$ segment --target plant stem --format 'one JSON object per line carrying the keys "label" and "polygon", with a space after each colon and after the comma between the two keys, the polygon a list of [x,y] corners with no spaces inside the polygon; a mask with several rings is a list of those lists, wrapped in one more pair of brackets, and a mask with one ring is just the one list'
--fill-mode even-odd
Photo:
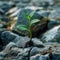
{"label": "plant stem", "polygon": [[31,41],[32,39],[32,34],[31,30],[30,19],[29,22],[29,35]]}
{"label": "plant stem", "polygon": [[31,29],[29,33],[30,41],[32,40],[32,34]]}

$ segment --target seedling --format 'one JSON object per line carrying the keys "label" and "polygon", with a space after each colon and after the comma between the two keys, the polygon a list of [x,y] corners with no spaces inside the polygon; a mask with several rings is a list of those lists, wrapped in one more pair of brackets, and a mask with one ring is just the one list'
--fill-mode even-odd
{"label": "seedling", "polygon": [[28,25],[21,24],[17,26],[17,29],[24,31],[27,31],[29,35],[31,41],[32,39],[32,35],[31,26],[36,23],[40,21],[39,19],[35,19],[31,20],[31,19],[33,16],[35,12],[36,11],[32,11],[28,16],[25,12],[23,15],[24,19],[25,17],[27,21],[28,19]]}

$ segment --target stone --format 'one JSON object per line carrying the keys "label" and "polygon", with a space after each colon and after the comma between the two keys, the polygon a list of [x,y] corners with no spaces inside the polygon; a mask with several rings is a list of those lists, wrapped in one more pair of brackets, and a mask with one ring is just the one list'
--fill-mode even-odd
{"label": "stone", "polygon": [[4,59],[6,55],[4,52],[0,52],[0,60],[4,60]]}
{"label": "stone", "polygon": [[[10,60],[15,59],[16,59],[16,58],[18,54],[18,53],[22,53],[23,49],[17,47],[15,43],[11,42],[8,44],[7,44],[3,50],[3,51],[0,52],[1,56],[0,55],[1,58],[0,59],[9,59],[7,60],[12,59]],[[2,54],[3,54],[3,55],[2,56]]]}
{"label": "stone", "polygon": [[44,44],[41,42],[43,41],[41,41],[37,38],[33,38],[32,40],[35,46],[42,48],[44,47]]}
{"label": "stone", "polygon": [[[10,12],[12,12],[9,16],[9,18],[16,17],[17,17],[18,14],[21,9],[16,8],[16,11],[14,8],[14,12],[12,11]],[[8,15],[10,13],[9,10],[6,14]]]}
{"label": "stone", "polygon": [[60,25],[58,26],[57,26],[51,29],[45,33],[43,35],[41,39],[43,42],[55,42],[60,43]]}
{"label": "stone", "polygon": [[6,45],[10,42],[16,39],[16,38],[20,38],[19,37],[18,35],[13,33],[9,31],[4,31],[3,33],[2,31],[1,37],[3,44]]}
{"label": "stone", "polygon": [[60,11],[60,6],[59,8],[60,5],[54,5],[52,8],[53,10]]}
{"label": "stone", "polygon": [[3,12],[7,12],[10,8],[12,8],[14,4],[13,2],[5,2],[7,1],[3,2],[1,1],[0,7],[5,11]]}
{"label": "stone", "polygon": [[51,11],[47,11],[41,10],[42,11],[38,11],[38,14],[44,17],[45,18],[47,18],[49,16],[50,12]]}
{"label": "stone", "polygon": [[21,2],[16,5],[20,8],[24,8],[28,5],[30,4],[28,3],[23,3]]}
{"label": "stone", "polygon": [[60,20],[51,19],[48,23],[48,29],[50,29],[56,26],[60,25]]}
{"label": "stone", "polygon": [[33,47],[30,53],[31,56],[33,56],[39,53],[40,53],[41,49],[42,48],[34,47]]}
{"label": "stone", "polygon": [[33,56],[29,59],[32,60],[39,60],[39,59],[41,55],[39,54]]}
{"label": "stone", "polygon": [[11,48],[16,47],[15,43],[11,42],[10,43],[6,45],[3,51],[5,54],[11,53]]}
{"label": "stone", "polygon": [[29,3],[31,1],[27,0],[13,0],[13,2],[19,3],[20,2],[25,3]]}
{"label": "stone", "polygon": [[18,8],[17,7],[13,7],[15,8],[11,8],[7,13],[6,11],[5,15],[9,15],[15,12]]}
{"label": "stone", "polygon": [[5,16],[4,16],[1,18],[2,22],[6,22],[6,25],[9,21],[10,22],[8,18]]}
{"label": "stone", "polygon": [[3,26],[3,24],[0,24],[0,28],[4,27]]}
{"label": "stone", "polygon": [[20,36],[21,37],[16,39],[12,42],[15,42],[18,47],[25,47],[26,42],[30,40],[29,39],[28,37],[24,37]]}
{"label": "stone", "polygon": [[51,5],[55,2],[52,0],[33,0],[31,1],[32,5],[38,6],[42,6],[42,7],[46,5],[46,3],[49,5]]}
{"label": "stone", "polygon": [[25,48],[21,51],[23,52],[18,53],[17,57],[15,58],[18,60],[28,60],[28,55],[30,48]]}
{"label": "stone", "polygon": [[31,60],[51,60],[49,58],[49,54],[43,55],[38,54],[33,56],[32,55]]}
{"label": "stone", "polygon": [[54,52],[53,56],[53,60],[60,60],[60,54],[55,54]]}
{"label": "stone", "polygon": [[51,60],[49,58],[49,54],[45,54],[47,55],[41,55],[39,59],[40,60]]}
{"label": "stone", "polygon": [[56,10],[55,10],[51,12],[49,16],[50,19],[60,19],[60,11]]}
{"label": "stone", "polygon": [[[19,47],[25,47],[26,43],[30,40],[28,37],[20,37],[20,39],[15,40],[16,45]],[[33,44],[38,47],[43,48],[44,46],[44,45],[40,40],[36,38],[32,38]]]}
{"label": "stone", "polygon": [[2,30],[0,27],[0,51],[4,50],[3,49],[3,45],[4,47],[1,37],[2,32],[6,31],[7,30],[2,28]]}
{"label": "stone", "polygon": [[3,15],[5,13],[4,10],[0,8],[0,15]]}

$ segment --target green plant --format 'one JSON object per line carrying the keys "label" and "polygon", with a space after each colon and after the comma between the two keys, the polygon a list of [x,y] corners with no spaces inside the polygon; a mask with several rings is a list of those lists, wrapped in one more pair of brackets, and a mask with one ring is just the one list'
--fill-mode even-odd
{"label": "green plant", "polygon": [[28,25],[21,24],[17,26],[17,29],[24,31],[27,31],[29,34],[30,40],[32,40],[32,35],[31,26],[36,23],[40,21],[39,19],[35,19],[31,20],[31,19],[33,16],[35,12],[36,11],[32,11],[28,16],[25,12],[23,15],[23,17],[25,17],[27,21],[28,19]]}

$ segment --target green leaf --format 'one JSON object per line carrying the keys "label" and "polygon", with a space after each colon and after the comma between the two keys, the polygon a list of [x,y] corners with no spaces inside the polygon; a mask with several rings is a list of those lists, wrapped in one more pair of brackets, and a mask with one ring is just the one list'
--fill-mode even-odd
{"label": "green leaf", "polygon": [[36,11],[33,11],[29,14],[30,18],[32,18],[35,12]]}
{"label": "green leaf", "polygon": [[33,16],[35,12],[36,11],[32,11],[30,14],[24,13],[23,12],[23,17],[27,19],[28,20],[30,20]]}
{"label": "green leaf", "polygon": [[30,25],[31,25],[40,21],[39,19],[33,19],[35,20],[31,20]]}
{"label": "green leaf", "polygon": [[27,20],[30,20],[30,16],[26,17],[29,19]]}
{"label": "green leaf", "polygon": [[24,31],[22,30],[27,30],[27,26],[22,24],[20,25],[19,26],[18,24],[17,29]]}

